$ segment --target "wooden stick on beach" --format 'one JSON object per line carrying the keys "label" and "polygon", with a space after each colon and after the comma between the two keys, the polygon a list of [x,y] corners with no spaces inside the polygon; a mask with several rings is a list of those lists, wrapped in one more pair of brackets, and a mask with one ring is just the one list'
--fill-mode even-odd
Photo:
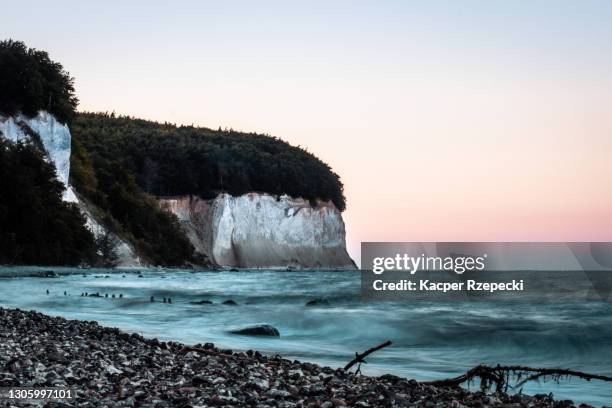
{"label": "wooden stick on beach", "polygon": [[393,343],[389,340],[375,347],[371,348],[360,354],[358,353],[354,353],[356,354],[354,359],[347,364],[344,368],[345,371],[350,369],[351,367],[357,363],[361,363],[364,362],[364,358],[370,354],[392,344]]}

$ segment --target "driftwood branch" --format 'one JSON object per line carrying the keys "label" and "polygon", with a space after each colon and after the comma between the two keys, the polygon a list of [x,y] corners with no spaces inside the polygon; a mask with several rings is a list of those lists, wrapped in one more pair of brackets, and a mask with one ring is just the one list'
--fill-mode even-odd
{"label": "driftwood branch", "polygon": [[491,367],[484,365],[480,365],[471,369],[464,374],[453,378],[427,382],[424,384],[439,386],[446,386],[457,387],[476,378],[480,379],[482,389],[487,390],[494,384],[497,391],[506,391],[510,385],[510,379],[514,377],[517,381],[513,388],[521,386],[527,382],[536,380],[549,378],[558,382],[561,378],[575,377],[583,379],[587,381],[598,380],[612,382],[612,377],[601,375],[591,374],[573,370],[549,368],[535,368],[524,366],[499,366]]}
{"label": "driftwood branch", "polygon": [[387,341],[375,347],[371,348],[360,354],[356,352],[355,358],[348,363],[344,368],[345,371],[350,369],[355,364],[364,362],[364,358],[370,354],[392,344],[392,342],[391,341]]}

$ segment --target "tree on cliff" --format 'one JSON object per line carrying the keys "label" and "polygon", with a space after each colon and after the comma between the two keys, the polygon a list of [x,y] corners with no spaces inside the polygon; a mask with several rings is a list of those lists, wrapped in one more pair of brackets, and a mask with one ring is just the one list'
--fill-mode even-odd
{"label": "tree on cliff", "polygon": [[75,265],[93,260],[96,254],[94,239],[91,233],[85,226],[85,220],[80,211],[75,205],[62,200],[64,185],[57,180],[53,165],[44,160],[41,151],[31,143],[14,143],[0,138],[0,264],[43,265]]}
{"label": "tree on cliff", "polygon": [[46,52],[27,47],[23,42],[8,40],[0,42],[0,113],[7,115],[12,115],[20,112],[33,117],[41,110],[45,110],[51,113],[60,121],[64,123],[73,118],[78,101],[74,91],[73,80],[60,63],[51,60]]}
{"label": "tree on cliff", "polygon": [[118,238],[107,230],[103,230],[105,231],[95,238],[97,250],[97,259],[96,266],[111,268],[116,267],[119,263],[119,256],[116,249],[119,242]]}

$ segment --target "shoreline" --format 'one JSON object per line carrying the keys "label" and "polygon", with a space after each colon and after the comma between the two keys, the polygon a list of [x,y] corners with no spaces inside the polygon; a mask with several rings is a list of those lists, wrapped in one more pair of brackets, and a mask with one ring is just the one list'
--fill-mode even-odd
{"label": "shoreline", "polygon": [[51,278],[64,276],[77,275],[114,274],[139,274],[144,272],[151,273],[159,273],[180,271],[187,273],[211,273],[234,272],[242,273],[247,272],[256,272],[265,271],[286,273],[314,272],[355,273],[361,273],[360,269],[300,269],[288,270],[285,268],[232,268],[228,267],[208,268],[202,268],[158,267],[126,267],[106,268],[102,267],[86,268],[82,268],[70,266],[49,266],[51,267],[40,266],[0,265],[0,278]]}
{"label": "shoreline", "polygon": [[68,320],[60,317],[53,317],[34,311],[0,308],[0,386],[70,387],[76,391],[76,399],[64,406],[235,406],[334,407],[347,406],[370,407],[404,406],[415,407],[571,407],[569,402],[555,402],[548,396],[536,396],[497,394],[488,395],[455,387],[438,387],[387,374],[379,377],[363,376],[306,362],[292,361],[276,355],[265,355],[257,351],[236,352],[215,347],[212,343],[198,344],[191,346],[176,342],[165,342],[101,325],[93,321]]}

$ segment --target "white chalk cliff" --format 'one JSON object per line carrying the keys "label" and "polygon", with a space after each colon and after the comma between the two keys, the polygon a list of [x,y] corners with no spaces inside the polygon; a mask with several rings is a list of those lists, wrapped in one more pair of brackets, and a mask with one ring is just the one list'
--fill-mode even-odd
{"label": "white chalk cliff", "polygon": [[[53,115],[42,110],[37,116],[31,118],[20,114],[8,117],[0,115],[0,136],[12,141],[32,140],[36,143],[40,142],[46,153],[46,159],[54,164],[58,180],[64,184],[65,188],[63,199],[68,202],[76,203],[86,217],[86,225],[96,237],[105,232],[105,228],[94,218],[91,212],[83,202],[78,199],[69,183],[71,144],[71,136],[68,126],[57,121]],[[119,238],[116,250],[119,257],[119,266],[137,266],[142,263],[131,246]]]}
{"label": "white chalk cliff", "polygon": [[340,211],[330,202],[319,201],[313,208],[307,200],[286,196],[276,197],[268,194],[250,193],[238,197],[222,194],[211,200],[205,200],[192,196],[159,199],[163,208],[175,214],[181,223],[184,230],[197,251],[208,256],[210,260],[218,265],[241,268],[343,269],[356,269],[355,265],[347,253],[345,245],[345,228]]}

